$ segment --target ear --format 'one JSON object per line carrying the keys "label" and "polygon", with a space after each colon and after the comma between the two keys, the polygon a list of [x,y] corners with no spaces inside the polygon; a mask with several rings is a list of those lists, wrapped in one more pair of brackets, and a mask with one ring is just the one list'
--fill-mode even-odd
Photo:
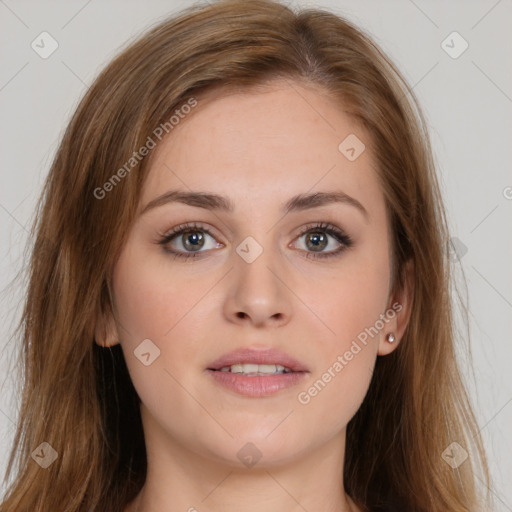
{"label": "ear", "polygon": [[119,337],[117,328],[110,304],[110,302],[106,311],[100,310],[97,317],[95,328],[95,333],[94,338],[97,345],[104,347],[108,347],[113,346],[119,343]]}
{"label": "ear", "polygon": [[[409,321],[412,308],[412,303],[414,291],[414,281],[415,271],[413,261],[411,258],[405,264],[403,269],[404,275],[404,285],[391,296],[386,311],[386,315],[389,319],[382,330],[380,336],[379,342],[378,355],[387,355],[394,351],[399,344],[404,334]],[[387,341],[387,335],[391,333],[396,337],[394,342]]]}

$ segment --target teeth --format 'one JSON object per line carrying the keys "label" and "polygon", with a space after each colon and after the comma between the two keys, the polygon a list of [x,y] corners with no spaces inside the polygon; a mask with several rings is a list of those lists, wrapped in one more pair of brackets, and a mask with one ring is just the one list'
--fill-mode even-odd
{"label": "teeth", "polygon": [[225,372],[239,373],[250,376],[260,376],[276,374],[289,373],[293,372],[290,369],[280,365],[270,364],[248,364],[250,363],[242,364],[242,363],[224,367],[219,370]]}

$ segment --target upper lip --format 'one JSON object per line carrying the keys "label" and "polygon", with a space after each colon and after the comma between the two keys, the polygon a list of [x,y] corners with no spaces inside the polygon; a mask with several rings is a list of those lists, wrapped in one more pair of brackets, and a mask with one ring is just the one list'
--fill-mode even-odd
{"label": "upper lip", "polygon": [[224,367],[242,363],[257,364],[273,364],[283,366],[297,372],[304,371],[308,371],[306,366],[281,350],[274,348],[241,348],[225,354],[208,365],[208,370],[219,370]]}

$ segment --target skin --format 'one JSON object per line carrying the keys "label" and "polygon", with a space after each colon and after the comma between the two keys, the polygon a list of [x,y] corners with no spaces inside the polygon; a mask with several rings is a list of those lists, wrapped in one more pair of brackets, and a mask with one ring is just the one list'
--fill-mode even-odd
{"label": "skin", "polygon": [[[164,204],[136,218],[113,272],[114,317],[98,319],[96,341],[102,345],[121,344],[131,377],[142,402],[141,411],[148,457],[148,475],[144,488],[126,510],[130,512],[183,511],[290,511],[317,510],[343,512],[359,510],[343,490],[342,479],[346,426],[360,406],[367,391],[377,356],[385,356],[397,347],[408,322],[410,289],[390,297],[390,241],[385,204],[369,148],[351,163],[337,148],[351,132],[364,142],[370,137],[327,96],[315,87],[275,80],[267,90],[237,92],[216,90],[198,98],[199,104],[156,148],[148,179],[143,188],[139,211],[151,200],[171,189],[206,191],[228,196],[235,204],[234,213],[211,211],[180,203]],[[219,386],[204,370],[215,358],[240,347],[278,347],[307,365],[310,372],[301,383],[267,398],[244,397]],[[297,393],[307,390],[343,354],[362,331],[373,324],[398,300],[402,308],[323,389],[306,404],[299,403]],[[191,260],[173,259],[157,242],[176,225],[199,222],[214,234],[206,235],[201,257]],[[315,222],[329,222],[349,233],[355,244],[330,259],[308,259],[305,252],[316,254],[300,230]],[[278,208],[296,193],[342,190],[360,202],[368,212],[368,220],[351,204],[332,204],[283,216]],[[263,247],[263,253],[250,265],[237,254],[236,247],[249,235]],[[160,356],[147,367],[132,352],[148,337],[161,350]],[[238,451],[249,441],[263,454],[258,463],[249,469],[237,458]],[[167,246],[186,253],[185,236],[179,235]],[[322,252],[334,251],[341,244],[328,234],[329,245]],[[395,344],[385,341],[389,332],[395,333]]]}

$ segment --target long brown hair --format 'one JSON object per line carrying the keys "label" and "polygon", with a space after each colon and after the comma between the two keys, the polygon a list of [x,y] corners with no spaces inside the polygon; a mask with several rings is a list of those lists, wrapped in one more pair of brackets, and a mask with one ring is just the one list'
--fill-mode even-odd
{"label": "long brown hair", "polygon": [[[319,9],[293,10],[272,0],[227,1],[189,8],[157,25],[123,51],[99,75],[82,100],[68,126],[47,177],[33,223],[26,300],[18,330],[21,334],[19,369],[24,388],[15,439],[6,474],[11,475],[16,460],[17,472],[0,508],[4,512],[59,512],[122,511],[141,489],[146,478],[146,454],[137,393],[133,387],[119,345],[107,349],[96,346],[94,329],[99,316],[111,311],[110,274],[131,225],[151,159],[149,154],[123,173],[118,172],[177,108],[194,98],[200,99],[201,92],[217,87],[253,87],[280,78],[317,87],[328,94],[372,135],[368,145],[374,157],[391,221],[393,256],[393,292],[404,286],[405,266],[411,260],[415,269],[413,303],[409,324],[401,343],[391,355],[378,358],[370,388],[359,411],[348,425],[344,475],[345,490],[364,511],[391,504],[401,511],[453,512],[482,510],[477,481],[479,473],[490,484],[480,436],[455,357],[448,227],[435,170],[426,124],[414,94],[393,64],[364,32],[342,17]],[[455,442],[470,455],[459,467],[452,468],[442,455]],[[52,454],[54,449],[58,457],[46,469],[37,463],[37,453]],[[109,190],[103,198],[97,190]]]}

